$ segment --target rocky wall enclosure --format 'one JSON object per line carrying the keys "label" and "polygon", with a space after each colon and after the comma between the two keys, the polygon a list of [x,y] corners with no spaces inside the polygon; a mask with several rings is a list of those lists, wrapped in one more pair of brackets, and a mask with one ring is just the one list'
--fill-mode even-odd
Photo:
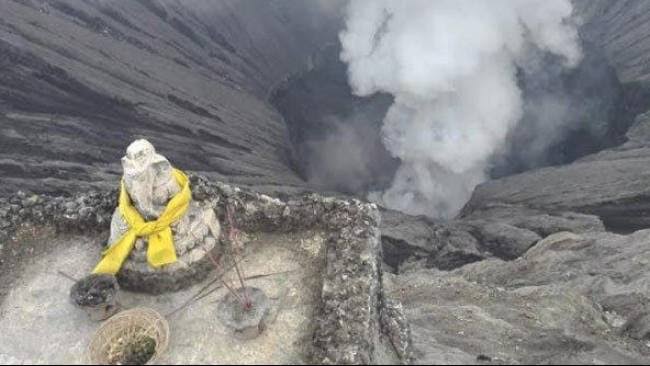
{"label": "rocky wall enclosure", "polygon": [[[313,195],[286,202],[261,194],[247,192],[235,186],[210,182],[200,176],[192,175],[191,180],[194,198],[199,201],[210,202],[222,221],[226,204],[236,207],[235,216],[237,224],[248,236],[258,236],[263,243],[265,235],[311,231],[327,232],[323,246],[323,266],[320,270],[319,303],[313,316],[314,332],[308,343],[313,342],[312,359],[317,362],[336,363],[366,363],[374,361],[381,345],[379,320],[381,248],[379,238],[379,213],[375,205]],[[26,242],[32,228],[38,228],[39,232],[49,227],[58,228],[58,234],[49,234],[51,238],[80,235],[95,243],[105,241],[110,216],[115,204],[116,191],[98,193],[79,194],[70,198],[18,195],[8,201],[9,210],[3,213],[3,250],[0,254],[4,265],[12,268],[11,273],[3,273],[2,281],[11,284],[10,275],[21,277],[21,268],[29,262],[30,251],[21,247],[21,242]],[[11,292],[11,286],[2,288],[2,300]],[[37,242],[43,239],[34,233]],[[7,255],[7,251],[14,251],[14,255]]]}

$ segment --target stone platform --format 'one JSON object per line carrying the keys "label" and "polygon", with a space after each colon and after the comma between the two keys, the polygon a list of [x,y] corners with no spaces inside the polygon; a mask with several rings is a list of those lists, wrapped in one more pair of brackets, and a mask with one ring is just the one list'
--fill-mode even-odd
{"label": "stone platform", "polygon": [[[207,278],[179,291],[155,295],[125,291],[124,307],[149,306],[169,315],[174,335],[164,363],[374,363],[393,351],[381,341],[379,317],[380,301],[380,253],[379,212],[374,205],[353,200],[349,201],[312,194],[285,201],[217,182],[209,182],[198,176],[190,176],[194,201],[210,207],[217,212],[225,233],[229,228],[223,214],[226,206],[233,207],[237,226],[245,235],[243,268],[245,277],[287,271],[287,277],[271,275],[247,283],[264,290],[280,311],[276,324],[268,325],[268,336],[241,343],[229,339],[219,327],[215,312],[216,303],[225,292],[209,296],[176,315],[170,313],[212,279]],[[81,363],[91,334],[97,326],[68,302],[67,293],[72,283],[56,273],[59,269],[79,279],[91,271],[107,239],[116,191],[59,199],[36,195],[33,206],[20,208],[20,221],[2,229],[3,237],[0,258],[4,260],[0,283],[0,326],[11,331],[0,334],[0,362]],[[58,229],[58,234],[41,232],[35,228]],[[31,240],[18,234],[34,231]],[[204,277],[214,273],[206,264]],[[67,352],[59,353],[62,346]]]}

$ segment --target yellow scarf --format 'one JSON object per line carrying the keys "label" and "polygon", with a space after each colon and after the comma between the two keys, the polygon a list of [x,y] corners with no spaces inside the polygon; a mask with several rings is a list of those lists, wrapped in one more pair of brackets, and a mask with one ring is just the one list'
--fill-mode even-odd
{"label": "yellow scarf", "polygon": [[187,176],[181,170],[173,169],[174,177],[181,188],[180,192],[170,200],[160,217],[156,221],[145,222],[141,215],[133,205],[122,180],[118,207],[122,215],[129,226],[129,230],[116,242],[111,245],[104,253],[104,257],[96,266],[92,273],[107,274],[117,274],[126,259],[132,250],[138,237],[147,236],[148,243],[147,256],[148,263],[154,268],[158,268],[164,265],[173,263],[177,261],[170,225],[182,217],[185,213],[191,200],[191,192]]}

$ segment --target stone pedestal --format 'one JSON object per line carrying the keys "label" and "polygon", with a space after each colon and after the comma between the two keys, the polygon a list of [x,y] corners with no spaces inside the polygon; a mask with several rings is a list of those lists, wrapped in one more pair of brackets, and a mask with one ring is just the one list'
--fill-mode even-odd
{"label": "stone pedestal", "polygon": [[[220,224],[210,202],[198,202],[193,200],[184,216],[171,226],[178,262],[159,268],[151,268],[147,262],[147,238],[138,238],[135,247],[117,275],[120,286],[128,290],[152,293],[175,291],[189,286],[206,278],[214,267],[208,255],[210,253],[217,258],[221,252],[220,235]],[[173,168],[166,158],[156,153],[154,148],[147,140],[137,140],[128,147],[126,155],[122,159],[125,186],[133,204],[146,221],[155,220],[164,210],[170,199],[179,192],[180,188],[172,174]],[[114,243],[128,230],[128,226],[117,208],[112,216],[110,242]]]}

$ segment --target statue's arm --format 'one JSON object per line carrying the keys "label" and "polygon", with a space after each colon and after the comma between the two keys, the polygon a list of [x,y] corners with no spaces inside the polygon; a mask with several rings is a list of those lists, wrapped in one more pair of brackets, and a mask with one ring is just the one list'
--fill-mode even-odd
{"label": "statue's arm", "polygon": [[111,245],[121,238],[128,230],[128,225],[120,213],[119,208],[114,211],[112,216],[110,228],[110,234],[109,239],[107,245]]}

